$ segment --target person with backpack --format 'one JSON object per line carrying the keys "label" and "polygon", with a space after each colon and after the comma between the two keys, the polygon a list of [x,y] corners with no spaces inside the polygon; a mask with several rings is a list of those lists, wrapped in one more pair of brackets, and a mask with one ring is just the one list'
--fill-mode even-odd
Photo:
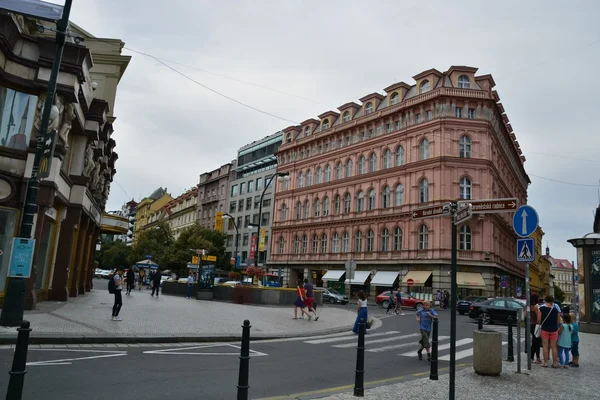
{"label": "person with backpack", "polygon": [[108,285],[108,289],[109,293],[114,294],[114,303],[112,311],[112,321],[121,321],[121,318],[119,317],[119,313],[122,306],[122,279],[121,277],[123,272],[121,267],[118,267],[114,275],[109,281]]}
{"label": "person with backpack", "polygon": [[396,307],[395,311],[396,315],[400,314],[401,315],[405,315],[402,310],[402,298],[400,288],[397,288],[397,290],[395,294],[396,298]]}
{"label": "person with backpack", "polygon": [[152,276],[151,275],[152,287],[152,292],[151,294],[153,297],[156,290],[156,297],[158,298],[160,290],[161,278],[161,273],[159,269],[158,268]]}

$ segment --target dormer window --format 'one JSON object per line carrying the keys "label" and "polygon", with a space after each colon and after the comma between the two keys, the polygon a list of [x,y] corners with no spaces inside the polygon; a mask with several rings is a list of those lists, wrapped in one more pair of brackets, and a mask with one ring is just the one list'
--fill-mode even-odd
{"label": "dormer window", "polygon": [[343,115],[343,122],[345,123],[350,121],[350,115],[349,111],[345,111]]}
{"label": "dormer window", "polygon": [[322,125],[322,129],[324,130],[329,129],[329,121],[330,120],[327,119],[323,120]]}
{"label": "dormer window", "polygon": [[399,94],[396,92],[394,92],[390,97],[390,104],[393,105],[397,104],[399,101]]}
{"label": "dormer window", "polygon": [[291,133],[287,133],[286,138],[286,142],[289,143],[291,142]]}
{"label": "dormer window", "polygon": [[458,79],[458,88],[469,89],[470,87],[470,80],[468,76],[466,75],[460,75]]}
{"label": "dormer window", "polygon": [[311,130],[310,127],[305,127],[304,131],[305,135],[305,136],[309,136],[311,134]]}
{"label": "dormer window", "polygon": [[373,112],[373,104],[370,102],[366,104],[365,109],[365,114],[369,114]]}
{"label": "dormer window", "polygon": [[420,84],[419,90],[419,94],[425,93],[426,92],[430,90],[430,84],[429,80],[423,80]]}

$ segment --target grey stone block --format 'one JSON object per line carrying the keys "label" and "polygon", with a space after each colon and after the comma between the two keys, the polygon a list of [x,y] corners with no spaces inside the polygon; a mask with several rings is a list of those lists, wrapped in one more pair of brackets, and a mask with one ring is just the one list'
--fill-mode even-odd
{"label": "grey stone block", "polygon": [[475,330],[473,333],[474,342],[473,343],[473,369],[477,374],[487,376],[499,376],[502,371],[502,334],[499,332],[484,329],[482,330]]}

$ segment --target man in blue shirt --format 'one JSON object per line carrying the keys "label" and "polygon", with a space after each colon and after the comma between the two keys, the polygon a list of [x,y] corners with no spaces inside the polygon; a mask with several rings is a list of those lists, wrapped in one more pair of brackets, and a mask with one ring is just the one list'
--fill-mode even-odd
{"label": "man in blue shirt", "polygon": [[416,319],[419,324],[419,328],[421,333],[421,338],[419,341],[421,348],[417,351],[419,360],[423,360],[422,353],[423,349],[426,349],[428,361],[431,361],[430,346],[431,348],[429,339],[432,328],[432,323],[434,318],[437,318],[438,315],[436,311],[431,308],[431,304],[429,301],[425,301],[422,308],[419,309],[416,313]]}

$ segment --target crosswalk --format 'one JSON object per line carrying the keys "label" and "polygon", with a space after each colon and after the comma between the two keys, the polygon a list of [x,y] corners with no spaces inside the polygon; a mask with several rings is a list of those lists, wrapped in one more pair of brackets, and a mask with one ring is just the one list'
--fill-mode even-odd
{"label": "crosswalk", "polygon": [[[403,333],[399,331],[389,331],[385,332],[377,332],[369,333],[365,338],[365,352],[372,353],[391,353],[403,357],[409,357],[414,358],[419,347],[418,341],[420,338],[420,333]],[[338,349],[348,349],[357,347],[357,336],[351,332],[346,332],[322,336],[316,339],[314,338],[302,342],[312,345],[326,345]],[[463,338],[456,340],[456,355],[455,359],[458,360],[473,356],[473,338]],[[450,336],[441,336],[438,337],[438,359],[441,361],[450,361]],[[503,340],[502,345],[505,346],[508,342]]]}

